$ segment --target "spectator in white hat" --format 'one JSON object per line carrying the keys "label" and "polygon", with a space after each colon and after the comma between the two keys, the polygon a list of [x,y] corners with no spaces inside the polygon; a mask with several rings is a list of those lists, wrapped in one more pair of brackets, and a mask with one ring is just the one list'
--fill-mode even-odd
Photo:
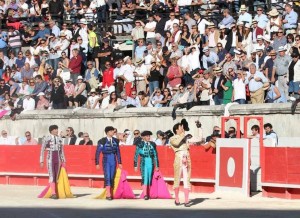
{"label": "spectator in white hat", "polygon": [[250,15],[247,11],[247,9],[245,5],[241,5],[240,10],[240,12],[238,22],[248,23],[251,24],[252,22],[252,18],[251,13]]}
{"label": "spectator in white hat", "polygon": [[274,8],[268,13],[270,17],[270,19],[266,27],[267,32],[271,34],[272,35],[277,32],[278,32],[279,29],[282,25],[282,19],[280,15],[279,17],[279,13],[276,8]]}
{"label": "spectator in white hat", "polygon": [[47,98],[45,98],[45,96],[44,92],[41,92],[37,95],[39,98],[37,105],[36,110],[47,110],[49,107],[49,102]]}

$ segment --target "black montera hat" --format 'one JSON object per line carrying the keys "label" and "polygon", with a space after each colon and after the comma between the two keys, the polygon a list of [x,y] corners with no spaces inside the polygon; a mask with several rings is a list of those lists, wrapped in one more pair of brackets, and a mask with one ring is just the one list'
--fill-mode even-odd
{"label": "black montera hat", "polygon": [[148,136],[152,135],[152,132],[150,131],[146,131],[148,130],[144,131],[141,133],[142,138],[144,136]]}

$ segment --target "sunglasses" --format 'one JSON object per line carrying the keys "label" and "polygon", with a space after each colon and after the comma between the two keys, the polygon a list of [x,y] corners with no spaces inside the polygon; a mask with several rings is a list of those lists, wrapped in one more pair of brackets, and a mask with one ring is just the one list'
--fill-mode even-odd
{"label": "sunglasses", "polygon": [[88,136],[83,136],[86,137],[90,137]]}
{"label": "sunglasses", "polygon": [[30,135],[26,135],[26,137],[32,136]]}
{"label": "sunglasses", "polygon": [[134,135],[139,135],[139,133],[134,133]]}

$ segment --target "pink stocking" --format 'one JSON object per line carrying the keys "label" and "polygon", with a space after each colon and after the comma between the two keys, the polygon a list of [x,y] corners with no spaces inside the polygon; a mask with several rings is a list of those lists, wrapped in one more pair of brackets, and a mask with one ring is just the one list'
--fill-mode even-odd
{"label": "pink stocking", "polygon": [[176,188],[174,189],[175,193],[175,202],[178,203],[179,203],[179,188]]}
{"label": "pink stocking", "polygon": [[186,189],[185,187],[184,191],[185,199],[185,203],[189,203],[189,189]]}
{"label": "pink stocking", "polygon": [[107,197],[111,197],[111,186],[106,186],[106,195]]}
{"label": "pink stocking", "polygon": [[56,194],[56,186],[54,182],[52,182],[50,183],[51,193],[52,195]]}
{"label": "pink stocking", "polygon": [[143,185],[142,187],[144,195],[145,197],[147,195],[148,197],[147,186],[148,185]]}

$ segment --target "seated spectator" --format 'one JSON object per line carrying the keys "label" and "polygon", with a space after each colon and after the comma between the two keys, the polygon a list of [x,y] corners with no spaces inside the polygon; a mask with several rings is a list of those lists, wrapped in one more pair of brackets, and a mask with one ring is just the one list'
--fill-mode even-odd
{"label": "seated spectator", "polygon": [[113,109],[121,105],[121,100],[117,97],[116,92],[111,92],[110,96],[109,97],[109,105],[106,107],[109,109]]}
{"label": "seated spectator", "polygon": [[8,135],[7,131],[3,130],[1,131],[0,144],[1,145],[15,145],[16,143],[15,138],[11,137],[13,136],[8,136]]}
{"label": "seated spectator", "polygon": [[39,97],[39,101],[38,99],[36,110],[48,110],[49,106],[49,101],[45,96],[44,92],[40,92],[37,96]]}
{"label": "seated spectator", "polygon": [[98,94],[97,94],[95,89],[91,89],[90,93],[88,94],[90,95],[87,100],[87,109],[99,109],[98,99],[100,98]]}
{"label": "seated spectator", "polygon": [[36,110],[35,109],[35,100],[31,97],[32,96],[28,94],[24,97],[26,98],[23,100],[23,107],[24,111]]}
{"label": "seated spectator", "polygon": [[86,84],[83,81],[83,80],[82,76],[78,76],[77,80],[77,84],[75,86],[74,95],[74,99],[75,107],[79,107],[83,106],[86,102],[87,98]]}
{"label": "seated spectator", "polygon": [[138,96],[140,100],[141,107],[148,107],[150,102],[149,99],[150,99],[148,95],[143,91],[140,91],[138,94]]}
{"label": "seated spectator", "polygon": [[31,133],[28,131],[26,131],[25,134],[26,140],[21,144],[24,145],[38,145],[37,139],[36,141],[34,138],[33,139]]}
{"label": "seated spectator", "polygon": [[151,97],[151,104],[155,107],[162,107],[162,103],[161,103],[164,97],[165,96],[161,94],[161,90],[158,88],[156,88]]}
{"label": "seated spectator", "polygon": [[134,106],[135,102],[131,97],[127,96],[126,92],[123,91],[121,94],[121,106],[124,107],[136,107]]}
{"label": "seated spectator", "polygon": [[82,139],[79,143],[79,145],[93,145],[93,141],[90,139],[89,134],[85,132],[84,134],[83,132],[83,141]]}
{"label": "seated spectator", "polygon": [[75,88],[74,84],[72,84],[72,80],[71,79],[67,79],[64,87],[65,93],[65,105],[68,105],[69,107],[73,107],[74,100]]}

